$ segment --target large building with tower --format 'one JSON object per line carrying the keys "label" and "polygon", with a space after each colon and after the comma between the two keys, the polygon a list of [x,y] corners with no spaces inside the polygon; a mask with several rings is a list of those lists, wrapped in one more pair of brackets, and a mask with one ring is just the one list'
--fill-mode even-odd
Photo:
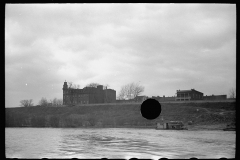
{"label": "large building with tower", "polygon": [[103,85],[99,85],[95,88],[96,87],[85,87],[82,89],[77,89],[69,88],[67,83],[65,80],[63,87],[63,105],[70,105],[85,104],[89,104],[108,103],[115,103],[116,101],[116,91],[112,89],[103,89]]}

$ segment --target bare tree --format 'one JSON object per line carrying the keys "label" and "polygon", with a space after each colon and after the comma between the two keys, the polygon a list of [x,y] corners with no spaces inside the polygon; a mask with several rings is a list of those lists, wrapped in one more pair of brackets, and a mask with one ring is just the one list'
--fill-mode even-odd
{"label": "bare tree", "polygon": [[103,89],[106,89],[110,87],[107,83],[106,85],[103,85]]}
{"label": "bare tree", "polygon": [[100,84],[96,83],[91,83],[85,86],[87,87],[91,87],[98,88],[96,87]]}
{"label": "bare tree", "polygon": [[28,107],[33,106],[32,100],[33,101],[32,99],[29,100],[21,100],[20,102],[20,106],[24,107]]}
{"label": "bare tree", "polygon": [[229,91],[229,98],[235,98],[235,89],[233,88],[232,87]]}
{"label": "bare tree", "polygon": [[136,83],[129,83],[129,84],[122,86],[118,96],[118,99],[133,99],[137,96],[141,94],[144,90],[144,87]]}
{"label": "bare tree", "polygon": [[71,89],[76,89],[80,88],[80,85],[77,85],[72,82],[68,82],[68,88]]}
{"label": "bare tree", "polygon": [[137,83],[133,84],[135,83],[131,84],[133,85],[133,96],[134,98],[139,95],[144,91],[144,87],[140,85]]}
{"label": "bare tree", "polygon": [[39,105],[42,106],[47,106],[48,104],[48,102],[46,98],[42,97],[43,98],[39,101]]}
{"label": "bare tree", "polygon": [[62,105],[63,101],[64,100],[60,99],[55,98],[49,101],[51,102],[53,106]]}
{"label": "bare tree", "polygon": [[28,107],[28,100],[21,100],[20,102],[20,106],[24,107]]}
{"label": "bare tree", "polygon": [[127,99],[128,97],[128,85],[123,85],[125,86],[122,86],[118,96],[118,99],[123,100],[123,99]]}
{"label": "bare tree", "polygon": [[75,89],[77,89],[77,85],[75,84],[73,84],[72,88]]}
{"label": "bare tree", "polygon": [[63,100],[61,99],[57,99],[57,105],[62,105],[63,104]]}
{"label": "bare tree", "polygon": [[120,100],[122,100],[126,98],[126,90],[124,86],[123,86],[120,91],[117,98]]}
{"label": "bare tree", "polygon": [[34,105],[33,102],[33,100],[31,99],[27,102],[29,102],[28,105],[29,107]]}
{"label": "bare tree", "polygon": [[51,100],[52,105],[57,105],[57,98],[53,98],[55,99]]}
{"label": "bare tree", "polygon": [[68,82],[68,88],[72,88],[73,84],[73,82]]}

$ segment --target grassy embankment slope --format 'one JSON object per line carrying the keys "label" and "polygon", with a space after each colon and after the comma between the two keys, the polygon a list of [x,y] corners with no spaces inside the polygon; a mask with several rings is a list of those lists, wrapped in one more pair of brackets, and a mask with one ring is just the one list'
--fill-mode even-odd
{"label": "grassy embankment slope", "polygon": [[29,107],[7,108],[5,109],[6,121],[6,127],[18,127],[31,125],[33,127],[152,127],[154,129],[156,122],[163,122],[179,120],[184,122],[187,125],[187,121],[193,121],[193,125],[188,126],[189,129],[220,129],[225,128],[226,124],[229,124],[235,121],[235,109],[236,102],[206,102],[202,103],[161,103],[162,107],[162,113],[156,120],[147,120],[142,117],[140,111],[140,103],[134,104],[122,104],[92,105],[69,107]]}

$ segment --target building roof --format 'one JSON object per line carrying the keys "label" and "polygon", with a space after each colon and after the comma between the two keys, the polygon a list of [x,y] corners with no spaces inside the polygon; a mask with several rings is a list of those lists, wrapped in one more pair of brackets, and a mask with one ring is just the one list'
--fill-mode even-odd
{"label": "building roof", "polygon": [[203,92],[200,92],[194,89],[190,89],[192,90],[177,90],[177,93],[182,92],[191,92],[193,91],[201,93]]}
{"label": "building roof", "polygon": [[115,91],[114,89],[104,89],[106,92],[106,90],[110,90]]}
{"label": "building roof", "polygon": [[177,90],[177,92],[191,92],[191,90]]}

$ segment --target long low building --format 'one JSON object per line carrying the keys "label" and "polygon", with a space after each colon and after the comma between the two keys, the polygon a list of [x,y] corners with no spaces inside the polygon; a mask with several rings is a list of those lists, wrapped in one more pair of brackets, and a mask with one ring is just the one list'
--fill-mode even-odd
{"label": "long low building", "polygon": [[161,102],[164,101],[175,101],[175,97],[174,96],[170,97],[165,97],[165,95],[162,96],[164,97],[156,96],[152,96],[152,98],[157,100]]}
{"label": "long low building", "polygon": [[76,104],[88,104],[107,103],[115,103],[116,101],[116,91],[112,89],[103,89],[103,85],[99,85],[95,88],[96,87],[85,87],[82,89],[77,89],[69,88],[66,81],[65,83],[64,81],[63,90],[63,105]]}
{"label": "long low building", "polygon": [[164,97],[156,96],[152,96],[152,98],[158,100],[159,102],[168,101],[166,102],[173,101],[188,101],[201,100],[206,101],[221,100],[225,100],[227,99],[227,95],[212,95],[208,96],[206,95],[205,97],[203,93],[198,91],[194,89],[190,89],[192,90],[177,90],[176,95],[177,96],[168,97],[162,96]]}
{"label": "long low building", "polygon": [[203,100],[226,100],[227,99],[227,95],[213,95],[207,96],[208,95],[204,96],[203,95]]}

